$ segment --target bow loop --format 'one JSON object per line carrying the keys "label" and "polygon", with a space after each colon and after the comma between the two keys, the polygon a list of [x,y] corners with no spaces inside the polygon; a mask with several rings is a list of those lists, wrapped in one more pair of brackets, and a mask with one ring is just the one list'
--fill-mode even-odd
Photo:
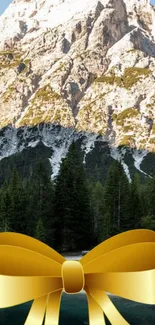
{"label": "bow loop", "polygon": [[[85,274],[86,272],[87,274],[87,269],[91,274],[90,268],[91,270],[91,264],[97,273],[99,264],[98,263],[96,264],[96,260],[99,258],[102,258],[103,255],[108,257],[109,260],[111,260],[109,253],[118,249],[122,247],[122,248],[126,246],[135,244],[149,242],[147,243],[155,242],[155,232],[150,230],[146,230],[141,229],[137,230],[134,230],[125,232],[117,235],[111,238],[106,240],[97,246],[89,252],[83,257],[82,257],[80,261],[83,266]],[[103,266],[103,262],[101,262],[101,266]],[[116,264],[112,262],[111,265],[112,265]],[[89,264],[88,266],[87,268],[87,264]],[[130,264],[132,263],[127,263]]]}

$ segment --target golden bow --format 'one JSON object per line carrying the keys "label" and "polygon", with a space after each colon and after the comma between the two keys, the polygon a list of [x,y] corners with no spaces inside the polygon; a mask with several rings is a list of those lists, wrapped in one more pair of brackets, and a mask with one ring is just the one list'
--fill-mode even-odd
{"label": "golden bow", "polygon": [[128,323],[121,315],[111,301],[106,292],[135,301],[148,304],[155,304],[155,232],[148,230],[134,230],[122,233],[111,238],[102,243],[93,249],[78,261],[68,261],[62,256],[48,246],[39,241],[28,236],[16,233],[0,233],[0,308],[4,308],[14,306],[29,301],[34,300],[30,311],[25,323],[25,325],[42,325],[45,316],[45,325],[58,325],[59,319],[60,302],[62,293],[64,291],[70,294],[80,292],[83,288],[87,294],[89,313],[89,325],[101,325],[105,324],[104,312],[112,325],[124,325]]}

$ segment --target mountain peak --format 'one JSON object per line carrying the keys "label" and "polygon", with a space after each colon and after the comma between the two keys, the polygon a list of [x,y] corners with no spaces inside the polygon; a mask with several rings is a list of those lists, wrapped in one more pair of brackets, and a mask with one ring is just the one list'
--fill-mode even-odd
{"label": "mountain peak", "polygon": [[154,91],[155,69],[155,12],[148,0],[44,0],[14,0],[0,18],[0,59],[1,63],[0,86],[0,122],[1,127],[12,124],[16,127],[27,125],[35,125],[42,122],[59,124],[65,127],[72,127],[80,131],[86,131],[101,134],[109,141],[117,146],[126,144],[130,146],[154,151],[155,127],[155,102]]}

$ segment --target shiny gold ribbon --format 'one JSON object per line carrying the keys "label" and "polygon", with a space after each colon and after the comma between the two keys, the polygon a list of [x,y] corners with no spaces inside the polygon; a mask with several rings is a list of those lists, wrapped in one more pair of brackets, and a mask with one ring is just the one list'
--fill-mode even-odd
{"label": "shiny gold ribbon", "polygon": [[61,296],[63,291],[72,294],[77,293],[84,289],[88,298],[89,320],[89,325],[101,325],[105,324],[104,312],[112,325],[125,325],[129,324],[121,315],[111,301],[106,292],[141,303],[151,304],[155,304],[155,232],[148,230],[134,230],[122,233],[111,238],[102,243],[93,249],[78,261],[68,261],[54,250],[48,246],[37,240],[28,236],[16,233],[0,233],[0,308],[4,308],[14,306],[29,301],[34,300],[30,311],[26,320],[25,325],[42,325],[45,316],[45,325],[58,325]]}

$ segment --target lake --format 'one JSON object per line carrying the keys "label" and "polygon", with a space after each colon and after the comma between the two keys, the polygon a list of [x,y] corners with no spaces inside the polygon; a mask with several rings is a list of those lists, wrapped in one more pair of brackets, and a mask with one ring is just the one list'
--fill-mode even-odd
{"label": "lake", "polygon": [[[63,294],[61,306],[60,316],[60,320],[59,325],[88,325],[88,311],[87,300],[85,294],[72,295]],[[132,325],[155,325],[155,306],[139,304],[120,298],[112,296],[111,299],[115,305],[128,322]],[[23,325],[25,321],[31,305],[31,303],[27,303],[19,306],[14,307],[0,310],[0,325]],[[106,324],[108,325],[110,324],[107,320]]]}
{"label": "lake", "polygon": [[[74,295],[70,295],[63,293],[61,304],[60,317],[59,325],[88,325],[88,310],[87,299],[85,293],[82,293]],[[132,325],[155,325],[155,305],[146,305],[137,303],[121,298],[114,296],[110,296],[111,299],[120,312],[128,322]],[[31,306],[31,302],[22,305],[5,309],[0,309],[0,325],[23,325],[25,321]],[[78,259],[81,257],[72,257],[70,258],[67,256],[68,259]],[[107,320],[106,323],[108,325],[110,324]]]}

